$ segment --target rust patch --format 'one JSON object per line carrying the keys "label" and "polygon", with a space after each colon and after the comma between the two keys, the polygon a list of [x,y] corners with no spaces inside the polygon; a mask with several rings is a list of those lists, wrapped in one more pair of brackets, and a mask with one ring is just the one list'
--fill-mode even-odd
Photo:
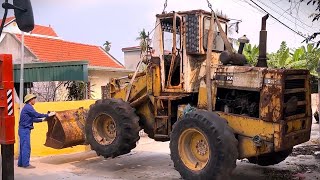
{"label": "rust patch", "polygon": [[86,110],[82,108],[75,110],[71,110],[56,112],[56,116],[49,118],[47,118],[48,127],[47,138],[45,144],[45,146],[50,147],[56,149],[61,149],[78,145],[84,144],[85,142],[85,133],[84,131],[85,121],[87,114],[87,110]]}

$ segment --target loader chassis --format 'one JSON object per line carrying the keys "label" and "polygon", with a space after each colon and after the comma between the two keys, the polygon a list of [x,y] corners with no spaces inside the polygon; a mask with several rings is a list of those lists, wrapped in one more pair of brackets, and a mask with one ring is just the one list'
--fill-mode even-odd
{"label": "loader chassis", "polygon": [[[308,141],[310,137],[311,118],[309,75],[308,70],[271,69],[263,67],[237,66],[219,64],[219,50],[215,49],[212,56],[211,76],[212,84],[213,110],[228,121],[229,126],[233,129],[239,142],[239,158],[246,158],[277,151],[289,149],[298,144]],[[173,124],[182,117],[184,107],[189,104],[200,109],[207,109],[207,98],[206,85],[204,79],[199,79],[201,67],[205,66],[205,49],[203,45],[204,39],[192,39],[194,43],[187,39],[192,30],[186,28],[191,27],[190,22],[201,24],[201,19],[205,19],[210,15],[203,11],[178,12],[180,19],[184,20],[185,28],[181,28],[181,21],[177,19],[177,29],[181,29],[177,33],[186,33],[180,38],[179,48],[179,56],[175,59],[178,74],[184,77],[172,84],[166,82],[168,74],[167,59],[173,56],[162,48],[165,28],[172,32],[168,24],[168,18],[174,19],[175,14],[157,15],[157,22],[161,24],[156,30],[155,51],[154,57],[148,62],[148,68],[141,76],[136,78],[131,89],[129,101],[136,111],[140,118],[140,123],[150,137],[160,141],[169,140]],[[121,88],[121,83],[115,79],[108,85],[110,92],[109,97],[124,99],[127,92],[127,87]],[[218,40],[215,44],[216,49],[223,47],[223,42]],[[197,33],[203,32],[200,27]],[[222,17],[219,21],[226,22]],[[200,18],[195,20],[195,16]]]}
{"label": "loader chassis", "polygon": [[[171,158],[182,177],[186,179],[223,179],[229,177],[236,164],[236,159],[248,158],[249,162],[265,166],[279,163],[285,159],[292,151],[293,146],[309,141],[311,129],[311,111],[309,75],[308,70],[271,69],[266,67],[266,29],[266,20],[268,16],[262,17],[262,29],[260,33],[260,52],[257,67],[246,65],[246,61],[241,52],[244,44],[240,44],[239,53],[234,53],[226,37],[228,19],[217,16],[211,20],[212,14],[201,10],[167,13],[157,15],[153,49],[149,49],[143,62],[148,66],[144,71],[129,75],[124,78],[114,78],[104,89],[104,99],[96,101],[89,109],[85,124],[85,134],[86,140],[97,153],[105,157],[114,157],[128,153],[136,147],[136,143],[139,139],[139,132],[142,128],[149,136],[157,141],[170,141]],[[213,44],[211,52],[206,52],[209,44]],[[58,147],[68,147],[68,143],[63,145]],[[242,42],[248,42],[244,37]],[[73,145],[71,139],[69,145]],[[48,137],[54,136],[49,133]],[[206,65],[211,62],[211,66]]]}

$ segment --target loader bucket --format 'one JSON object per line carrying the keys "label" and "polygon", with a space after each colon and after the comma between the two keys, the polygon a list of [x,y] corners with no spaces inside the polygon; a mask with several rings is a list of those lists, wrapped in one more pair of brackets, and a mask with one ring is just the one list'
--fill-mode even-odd
{"label": "loader bucket", "polygon": [[78,108],[80,109],[72,110],[68,110],[64,111],[56,112],[56,115],[53,117],[47,118],[48,128],[47,136],[45,144],[45,146],[56,149],[61,149],[78,145],[81,145],[85,143],[85,134],[84,129],[85,121],[87,114],[87,110],[86,110],[82,108]]}

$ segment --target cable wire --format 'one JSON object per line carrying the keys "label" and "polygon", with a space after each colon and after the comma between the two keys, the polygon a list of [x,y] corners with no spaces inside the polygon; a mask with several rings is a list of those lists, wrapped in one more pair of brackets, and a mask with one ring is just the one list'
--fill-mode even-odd
{"label": "cable wire", "polygon": [[[250,1],[266,13],[270,15],[270,17],[271,17],[287,28],[298,35],[304,38],[305,40],[307,37],[298,32],[287,25],[271,14],[258,4],[252,0],[250,0]],[[313,40],[312,42],[314,42]]]}

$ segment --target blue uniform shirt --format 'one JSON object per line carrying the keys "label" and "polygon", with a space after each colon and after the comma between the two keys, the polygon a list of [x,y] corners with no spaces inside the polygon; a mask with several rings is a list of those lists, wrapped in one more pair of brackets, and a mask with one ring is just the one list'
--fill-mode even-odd
{"label": "blue uniform shirt", "polygon": [[34,122],[42,122],[42,120],[38,118],[42,118],[47,117],[49,116],[46,114],[41,114],[35,111],[35,110],[32,105],[26,103],[21,112],[19,124],[19,128],[23,128],[32,129],[34,128],[33,125]]}

